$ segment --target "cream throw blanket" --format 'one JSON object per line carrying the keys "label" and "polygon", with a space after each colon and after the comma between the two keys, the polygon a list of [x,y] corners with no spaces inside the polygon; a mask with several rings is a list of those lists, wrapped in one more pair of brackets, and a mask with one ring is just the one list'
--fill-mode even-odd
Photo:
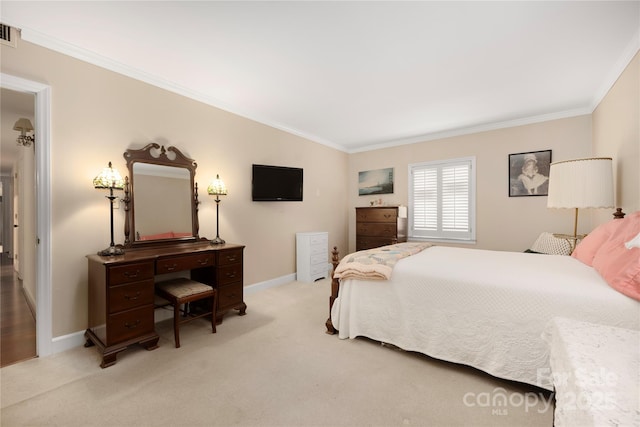
{"label": "cream throw blanket", "polygon": [[389,280],[394,266],[398,260],[419,252],[433,245],[432,244],[423,242],[405,242],[362,251],[355,252],[344,257],[340,262],[334,273],[335,278],[345,279],[349,278],[369,280]]}

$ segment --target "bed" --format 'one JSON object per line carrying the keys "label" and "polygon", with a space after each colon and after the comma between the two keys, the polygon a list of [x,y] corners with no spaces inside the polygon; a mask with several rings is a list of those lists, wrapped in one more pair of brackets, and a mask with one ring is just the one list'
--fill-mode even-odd
{"label": "bed", "polygon": [[[326,323],[328,333],[337,333],[341,339],[364,337],[391,344],[408,351],[416,351],[438,359],[471,366],[500,378],[531,384],[549,390],[553,390],[549,359],[549,349],[542,337],[544,330],[553,319],[559,316],[589,322],[636,330],[640,330],[640,302],[612,287],[599,270],[574,256],[532,254],[439,246],[433,246],[397,260],[389,280],[370,280],[359,278],[333,279],[330,301],[330,316]],[[593,241],[599,234],[594,229],[594,239],[585,238],[592,248],[607,248],[606,243]],[[639,262],[640,248],[628,248],[635,257],[631,262],[633,269]],[[339,255],[334,247],[333,259],[334,273],[339,264]],[[640,212],[630,216],[630,220],[640,224]],[[640,280],[640,272],[634,272],[633,280]],[[611,220],[618,226],[628,220]],[[612,238],[609,232],[605,240]]]}

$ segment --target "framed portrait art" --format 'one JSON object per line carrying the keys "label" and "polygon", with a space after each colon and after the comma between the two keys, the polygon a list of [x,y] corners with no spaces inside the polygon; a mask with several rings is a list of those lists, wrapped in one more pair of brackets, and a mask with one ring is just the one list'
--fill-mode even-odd
{"label": "framed portrait art", "polygon": [[548,196],[548,189],[549,173],[552,155],[552,150],[550,150],[511,154],[509,156],[509,197],[534,196]]}

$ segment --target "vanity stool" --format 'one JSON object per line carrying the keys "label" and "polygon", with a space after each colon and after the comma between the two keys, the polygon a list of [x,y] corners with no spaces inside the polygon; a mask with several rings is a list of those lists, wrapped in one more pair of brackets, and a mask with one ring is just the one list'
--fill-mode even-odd
{"label": "vanity stool", "polygon": [[[212,333],[216,333],[216,316],[217,294],[215,289],[208,285],[186,278],[177,278],[155,283],[155,290],[156,294],[169,302],[167,305],[172,305],[174,310],[174,325],[175,347],[180,348],[179,329],[180,325],[202,317],[209,316],[211,320],[212,329]],[[189,311],[189,303],[210,298],[210,303],[204,306],[204,312],[193,313]],[[179,309],[184,303],[184,310]],[[184,318],[180,317],[183,312]]]}

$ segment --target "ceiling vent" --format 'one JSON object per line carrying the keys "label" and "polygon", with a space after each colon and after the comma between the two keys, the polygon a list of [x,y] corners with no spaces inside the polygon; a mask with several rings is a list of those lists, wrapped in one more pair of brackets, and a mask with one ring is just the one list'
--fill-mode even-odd
{"label": "ceiling vent", "polygon": [[13,27],[6,25],[0,23],[0,43],[15,48],[17,40],[16,31]]}

